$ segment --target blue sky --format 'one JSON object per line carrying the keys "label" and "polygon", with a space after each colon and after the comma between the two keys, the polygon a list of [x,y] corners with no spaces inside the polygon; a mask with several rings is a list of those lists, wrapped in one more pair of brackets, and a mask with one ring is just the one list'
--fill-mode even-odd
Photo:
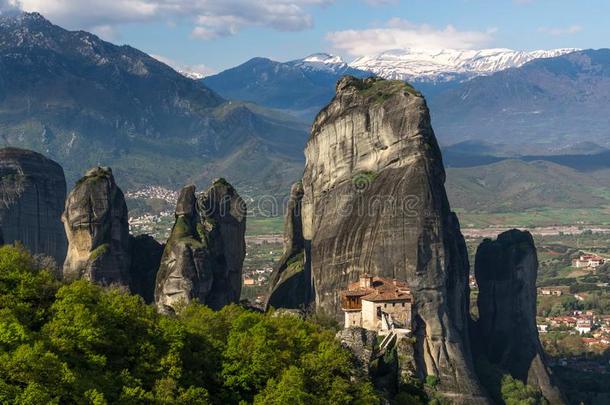
{"label": "blue sky", "polygon": [[593,48],[609,47],[610,33],[610,0],[573,1],[565,0],[449,0],[445,1],[421,0],[133,0],[0,0],[0,9],[19,8],[28,11],[38,11],[54,22],[68,28],[90,30],[112,42],[129,44],[178,66],[191,66],[203,71],[218,71],[237,65],[257,55],[283,61],[298,58],[321,51],[339,54],[348,61],[358,56],[401,47],[444,47],[478,49],[488,47],[502,47],[527,50],[564,47]]}

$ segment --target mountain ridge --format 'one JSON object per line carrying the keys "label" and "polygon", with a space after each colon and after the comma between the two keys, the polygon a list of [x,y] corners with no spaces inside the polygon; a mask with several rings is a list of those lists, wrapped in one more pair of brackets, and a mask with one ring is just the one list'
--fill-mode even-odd
{"label": "mountain ridge", "polygon": [[[282,188],[286,190],[293,176],[298,176],[303,159],[301,148],[306,138],[305,125],[262,107],[226,100],[200,82],[186,78],[167,65],[130,46],[117,46],[84,31],[68,31],[50,22],[38,13],[23,13],[18,16],[0,16],[0,145],[17,146],[41,152],[64,165],[69,184],[79,178],[86,168],[102,163],[113,166],[117,180],[129,188],[152,184],[179,186],[184,181],[197,181],[207,185],[216,176],[228,176],[238,188],[259,183],[279,170],[288,174]],[[240,162],[240,170],[221,168],[224,157],[243,153],[246,147],[250,160]],[[275,187],[260,192],[280,192]]]}
{"label": "mountain ridge", "polygon": [[363,56],[353,61],[348,65],[354,68],[371,72],[381,77],[388,79],[418,82],[447,82],[455,80],[462,81],[478,76],[487,75],[513,67],[518,67],[532,60],[558,56],[579,50],[574,48],[565,48],[549,50],[520,51],[503,48],[491,48],[493,49],[469,50],[443,49],[400,49],[387,51],[371,56]]}
{"label": "mountain ridge", "polygon": [[538,144],[541,151],[545,149],[554,149],[579,142],[593,142],[606,149],[610,144],[607,129],[610,124],[609,94],[610,90],[610,49],[578,51],[552,58],[533,60],[518,68],[512,68],[486,76],[476,77],[453,88],[430,95],[429,100],[437,134],[444,145],[469,140],[483,140],[494,143],[510,142],[514,144]]}
{"label": "mountain ridge", "polygon": [[304,58],[286,62],[278,62],[267,58],[255,57],[238,66],[226,70],[218,74],[204,78],[201,82],[226,98],[253,102],[267,107],[285,110],[305,120],[310,122],[323,106],[331,100],[333,96],[336,82],[344,75],[350,75],[358,77],[368,77],[370,73],[354,69],[337,57],[328,54],[318,53]]}

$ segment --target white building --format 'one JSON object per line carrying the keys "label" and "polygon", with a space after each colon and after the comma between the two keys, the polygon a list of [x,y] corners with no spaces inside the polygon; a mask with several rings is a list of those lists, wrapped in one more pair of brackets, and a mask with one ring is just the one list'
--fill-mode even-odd
{"label": "white building", "polygon": [[579,318],[577,321],[575,329],[578,333],[582,335],[583,334],[590,333],[593,325],[592,318]]}
{"label": "white building", "polygon": [[411,329],[411,315],[412,296],[407,283],[393,279],[374,277],[364,274],[355,282],[348,285],[348,289],[341,292],[341,305],[345,315],[345,328],[356,326],[379,332],[395,328],[407,330]]}
{"label": "white building", "polygon": [[572,265],[576,268],[589,268],[594,269],[600,266],[605,263],[605,258],[595,255],[591,255],[581,254],[578,259],[574,259]]}

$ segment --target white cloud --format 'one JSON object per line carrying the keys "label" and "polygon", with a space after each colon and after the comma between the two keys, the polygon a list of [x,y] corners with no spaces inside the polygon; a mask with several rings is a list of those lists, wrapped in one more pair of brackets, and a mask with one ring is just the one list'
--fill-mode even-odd
{"label": "white cloud", "polygon": [[195,78],[202,78],[217,73],[214,69],[202,64],[192,65],[184,64],[158,54],[151,54],[150,56],[167,65],[171,67],[175,70],[190,77]]}
{"label": "white cloud", "polygon": [[328,33],[326,37],[336,50],[345,52],[353,56],[360,56],[374,54],[392,49],[415,48],[440,49],[444,48],[461,49],[474,49],[487,46],[491,41],[497,29],[491,29],[484,32],[480,31],[461,31],[450,25],[439,29],[426,24],[415,24],[405,20],[395,18],[388,21],[383,27],[360,30],[348,30]]}
{"label": "white cloud", "polygon": [[572,25],[570,26],[561,28],[561,27],[550,28],[548,27],[540,27],[537,31],[551,35],[556,36],[571,35],[582,31],[582,27],[578,25]]}
{"label": "white cloud", "polygon": [[58,24],[73,28],[110,27],[119,24],[134,22],[162,21],[175,23],[177,19],[191,21],[193,25],[192,36],[197,38],[208,39],[232,35],[249,26],[265,26],[281,31],[295,31],[310,28],[314,23],[308,11],[311,6],[323,6],[334,2],[334,0],[163,0],[21,0],[22,9],[26,11],[37,11]]}
{"label": "white cloud", "polygon": [[103,39],[107,41],[115,41],[119,39],[120,35],[116,28],[111,25],[101,25],[90,28],[91,32]]}
{"label": "white cloud", "polygon": [[19,11],[20,7],[19,2],[16,0],[0,0],[0,15],[12,14]]}

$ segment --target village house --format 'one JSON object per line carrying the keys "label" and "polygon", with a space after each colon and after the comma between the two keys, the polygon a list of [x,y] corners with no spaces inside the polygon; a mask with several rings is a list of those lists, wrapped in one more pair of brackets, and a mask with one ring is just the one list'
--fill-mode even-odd
{"label": "village house", "polygon": [[572,328],[576,327],[577,322],[577,318],[576,317],[566,316],[559,316],[557,317],[548,318],[547,320],[554,329],[556,327],[563,326],[567,327]]}
{"label": "village house", "polygon": [[588,254],[581,254],[580,256],[572,261],[572,266],[576,268],[585,268],[594,269],[600,266],[605,263],[605,259],[601,256]]}
{"label": "village house", "polygon": [[544,296],[560,296],[562,295],[562,291],[560,289],[556,288],[539,288],[538,290],[538,294]]}
{"label": "village house", "polygon": [[575,329],[578,333],[582,335],[583,334],[590,333],[592,329],[593,325],[592,318],[588,317],[584,317],[577,319],[577,321]]}
{"label": "village house", "polygon": [[586,293],[578,293],[573,295],[575,299],[577,299],[579,301],[584,301],[588,298],[588,294]]}
{"label": "village house", "polygon": [[411,329],[411,315],[412,296],[408,284],[398,280],[371,276],[367,274],[362,274],[357,282],[349,284],[347,290],[341,292],[341,306],[345,316],[345,328],[357,326],[380,333],[390,330],[400,329],[406,332]]}

